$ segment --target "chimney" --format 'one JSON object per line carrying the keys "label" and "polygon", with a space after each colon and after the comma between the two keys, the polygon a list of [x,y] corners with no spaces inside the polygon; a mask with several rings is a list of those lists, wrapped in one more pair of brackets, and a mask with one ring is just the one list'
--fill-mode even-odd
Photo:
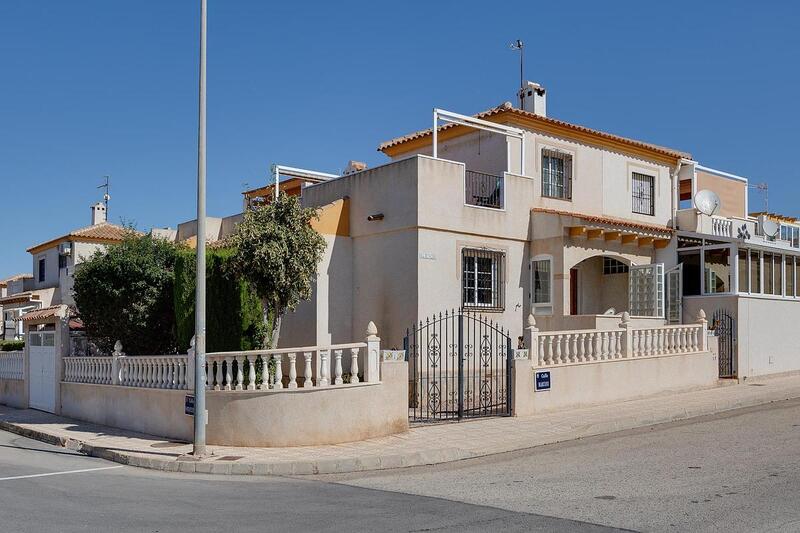
{"label": "chimney", "polygon": [[342,175],[347,175],[362,171],[367,168],[367,164],[363,162],[352,160],[350,160],[347,165]]}
{"label": "chimney", "polygon": [[522,107],[523,110],[542,116],[546,116],[546,89],[537,83],[528,80],[525,87],[519,90],[519,95]]}
{"label": "chimney", "polygon": [[106,222],[107,213],[106,212],[106,207],[101,201],[91,206],[92,215],[92,219],[91,224],[96,225]]}

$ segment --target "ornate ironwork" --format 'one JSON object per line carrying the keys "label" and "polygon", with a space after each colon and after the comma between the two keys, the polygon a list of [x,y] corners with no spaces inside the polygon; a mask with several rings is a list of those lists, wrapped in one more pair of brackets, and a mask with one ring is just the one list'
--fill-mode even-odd
{"label": "ornate ironwork", "polygon": [[476,313],[459,310],[443,313],[419,322],[409,329],[404,344],[409,364],[409,415],[412,421],[439,421],[481,416],[501,416],[510,414],[511,370],[512,355],[510,334],[497,324]]}

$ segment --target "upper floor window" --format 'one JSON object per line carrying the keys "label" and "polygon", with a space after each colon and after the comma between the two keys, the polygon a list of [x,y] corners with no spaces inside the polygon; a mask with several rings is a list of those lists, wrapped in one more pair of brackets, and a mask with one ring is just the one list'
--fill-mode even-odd
{"label": "upper floor window", "polygon": [[655,177],[637,172],[632,172],[632,212],[635,213],[649,215],[655,215],[654,192]]}
{"label": "upper floor window", "polygon": [[781,240],[785,241],[791,244],[791,246],[796,248],[800,247],[800,227],[794,226],[784,225],[780,225],[780,236]]}
{"label": "upper floor window", "polygon": [[60,253],[59,258],[59,269],[62,269],[67,268],[67,256]]}
{"label": "upper floor window", "polygon": [[40,282],[44,282],[46,278],[46,259],[41,257],[38,261],[38,281]]}
{"label": "upper floor window", "polygon": [[571,200],[572,184],[572,155],[566,153],[548,149],[542,149],[542,196],[546,197]]}
{"label": "upper floor window", "polygon": [[497,251],[470,249],[462,249],[462,303],[465,308],[474,308],[502,310],[504,306],[504,253]]}

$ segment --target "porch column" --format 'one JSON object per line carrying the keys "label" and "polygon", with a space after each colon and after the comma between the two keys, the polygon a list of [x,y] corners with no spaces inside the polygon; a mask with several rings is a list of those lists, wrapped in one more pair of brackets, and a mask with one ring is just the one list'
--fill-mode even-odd
{"label": "porch column", "polygon": [[622,321],[620,326],[623,330],[623,339],[622,354],[624,358],[632,358],[633,354],[632,343],[633,330],[629,312],[625,311],[622,315]]}
{"label": "porch column", "polygon": [[534,315],[532,313],[528,315],[527,322],[527,326],[524,331],[524,343],[529,352],[529,359],[537,365],[539,364],[538,341],[538,334],[539,330],[536,326]]}
{"label": "porch column", "polygon": [[697,322],[701,324],[700,341],[700,347],[701,351],[708,351],[708,336],[707,321],[705,311],[701,308],[698,313]]}

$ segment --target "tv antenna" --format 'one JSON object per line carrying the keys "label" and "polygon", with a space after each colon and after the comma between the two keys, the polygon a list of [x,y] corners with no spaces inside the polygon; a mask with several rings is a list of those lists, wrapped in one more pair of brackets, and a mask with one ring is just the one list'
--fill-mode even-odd
{"label": "tv antenna", "polygon": [[523,105],[524,75],[523,69],[524,63],[524,44],[522,40],[518,39],[510,44],[510,50],[519,50],[520,68],[520,91],[519,95],[520,105],[521,109]]}
{"label": "tv antenna", "polygon": [[111,197],[109,193],[110,189],[110,176],[105,174],[104,179],[104,183],[97,187],[99,189],[104,189],[103,201],[105,205],[106,211],[106,216],[108,216],[108,204]]}
{"label": "tv antenna", "polygon": [[768,184],[764,182],[756,184],[750,185],[747,186],[750,188],[756,189],[762,196],[763,201],[764,205],[763,209],[764,213],[769,213],[768,202]]}

